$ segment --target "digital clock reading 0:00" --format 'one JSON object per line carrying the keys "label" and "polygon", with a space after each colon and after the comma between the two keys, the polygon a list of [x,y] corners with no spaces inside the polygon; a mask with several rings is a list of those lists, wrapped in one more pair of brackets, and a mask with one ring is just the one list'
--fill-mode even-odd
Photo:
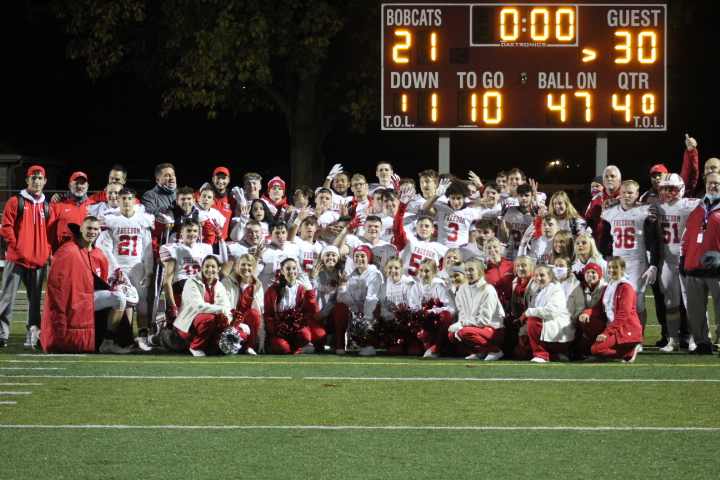
{"label": "digital clock reading 0:00", "polygon": [[574,5],[523,5],[495,4],[469,5],[445,4],[385,4],[383,10],[383,129],[460,129],[475,128],[508,129],[666,130],[665,5],[624,6],[584,4]]}

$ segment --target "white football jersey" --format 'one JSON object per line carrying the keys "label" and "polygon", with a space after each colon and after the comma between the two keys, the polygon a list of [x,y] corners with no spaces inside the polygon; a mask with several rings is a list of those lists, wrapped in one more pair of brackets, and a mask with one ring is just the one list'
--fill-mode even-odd
{"label": "white football jersey", "polygon": [[293,258],[298,262],[300,273],[302,269],[300,265],[299,250],[297,246],[290,242],[286,242],[282,250],[270,244],[263,254],[261,262],[262,268],[258,277],[262,284],[265,292],[279,277],[281,262],[287,258]]}
{"label": "white football jersey", "polygon": [[547,265],[554,250],[552,250],[554,237],[549,239],[544,236],[537,237],[531,240],[527,247],[527,255],[536,260],[536,265]]}
{"label": "white football jersey", "polygon": [[351,252],[345,257],[345,271],[349,273],[353,271],[355,267],[353,257],[353,250],[359,246],[364,245],[370,248],[373,256],[372,263],[378,266],[378,269],[382,272],[388,259],[392,256],[398,255],[398,251],[396,247],[389,243],[381,240],[374,246],[367,242],[364,237],[359,237],[355,235],[347,235],[345,242],[348,246]]}
{"label": "white football jersey", "polygon": [[203,259],[207,256],[213,253],[211,245],[200,243],[195,243],[191,248],[183,243],[170,243],[161,246],[159,252],[161,261],[166,262],[172,258],[176,261],[173,283],[181,280],[185,280],[197,274],[201,268]]}
{"label": "white football jersey", "polygon": [[687,219],[693,210],[701,203],[701,199],[689,198],[681,198],[673,206],[666,203],[657,203],[658,214],[657,219],[657,224],[660,234],[663,257],[667,259],[678,259],[681,252],[681,241],[685,228]]}
{"label": "white football jersey", "polygon": [[469,237],[469,230],[472,223],[480,218],[478,211],[473,208],[463,208],[459,210],[454,210],[449,204],[443,203],[435,203],[434,207],[437,212],[437,221],[438,231],[437,241],[445,246],[449,248],[457,248],[468,243]]}
{"label": "white football jersey", "polygon": [[104,232],[105,239],[98,246],[103,250],[111,264],[113,263],[118,267],[129,269],[138,264],[144,262],[152,271],[152,243],[151,232],[154,225],[154,217],[142,211],[136,210],[131,217],[126,217],[118,212],[108,211],[100,222]]}
{"label": "white football jersey", "polygon": [[312,270],[314,265],[322,250],[327,244],[319,240],[311,243],[297,236],[291,242],[298,247],[299,254],[300,268],[302,272],[308,273]]}
{"label": "white football jersey", "polygon": [[534,222],[534,217],[530,212],[526,213],[521,213],[518,206],[510,206],[505,209],[499,219],[509,223],[510,225],[511,233],[507,248],[506,257],[510,262],[517,256],[521,241],[524,234],[527,229]]}
{"label": "white football jersey", "polygon": [[649,204],[647,205],[638,205],[628,210],[623,209],[620,204],[607,209],[601,214],[601,218],[610,224],[613,241],[613,255],[620,256],[626,261],[647,261],[647,251],[645,243],[645,237],[644,224],[647,219],[655,220],[657,216],[657,209],[655,205]]}

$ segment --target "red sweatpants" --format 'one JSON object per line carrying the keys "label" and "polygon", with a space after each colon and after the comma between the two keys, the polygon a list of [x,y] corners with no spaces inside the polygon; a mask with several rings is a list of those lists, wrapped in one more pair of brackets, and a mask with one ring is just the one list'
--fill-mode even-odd
{"label": "red sweatpants", "polygon": [[317,352],[323,352],[326,340],[327,334],[323,322],[312,319],[308,319],[308,327],[310,331],[311,337],[311,341],[314,345]]}
{"label": "red sweatpants", "polygon": [[566,352],[571,342],[545,342],[540,339],[543,323],[541,319],[537,317],[528,317],[527,322],[527,330],[530,343],[533,352],[533,356],[549,360],[557,361],[558,359],[557,354],[564,353]]}
{"label": "red sweatpants", "polygon": [[517,360],[529,360],[533,358],[533,351],[531,346],[527,335],[520,335],[518,338],[518,342],[514,349],[513,357]]}
{"label": "red sweatpants", "polygon": [[[330,333],[335,335],[335,349],[346,349],[345,337],[350,314],[348,306],[343,303],[338,303],[331,309],[329,316],[324,319],[324,328],[326,333]],[[312,343],[316,343],[314,339]]]}
{"label": "red sweatpants", "polygon": [[[220,338],[223,328],[218,325],[213,314],[198,314],[195,318],[190,327],[188,333],[178,329],[178,332],[182,338],[191,342],[190,348],[194,350],[206,351],[207,349],[218,347]],[[240,332],[244,342],[248,336],[243,332]]]}
{"label": "red sweatpants", "polygon": [[442,311],[440,314],[440,324],[435,332],[421,332],[419,336],[425,350],[430,350],[436,354],[442,349],[443,344],[448,337],[448,330],[453,321],[452,314],[446,311]]}
{"label": "red sweatpants", "polygon": [[448,338],[455,343],[466,347],[473,353],[480,353],[484,355],[491,353],[499,352],[504,339],[505,332],[504,328],[497,329],[491,326],[484,327],[463,327],[457,333],[448,333]]}
{"label": "red sweatpants", "polygon": [[591,355],[591,348],[596,342],[596,338],[606,329],[606,322],[596,317],[591,317],[588,323],[578,322],[583,332],[583,336],[580,343],[581,353],[585,355]]}
{"label": "red sweatpants", "polygon": [[402,344],[390,346],[386,350],[387,355],[399,355],[418,356],[422,356],[426,350],[422,342],[418,339],[409,338],[404,340]]}
{"label": "red sweatpants", "polygon": [[274,353],[279,354],[299,353],[300,349],[308,344],[311,340],[311,333],[310,328],[306,327],[298,331],[296,338],[289,342],[284,339],[274,335],[270,335],[270,343]]}
{"label": "red sweatpants", "polygon": [[635,347],[639,344],[639,342],[629,343],[617,343],[617,337],[614,335],[609,335],[603,342],[596,342],[590,347],[591,354],[600,359],[618,359],[629,360],[633,355]]}
{"label": "red sweatpants", "polygon": [[242,350],[246,352],[247,348],[252,348],[257,351],[257,337],[261,322],[261,315],[259,311],[255,309],[249,309],[243,314],[242,323],[246,324],[250,329],[250,333],[248,336],[247,341],[243,341]]}

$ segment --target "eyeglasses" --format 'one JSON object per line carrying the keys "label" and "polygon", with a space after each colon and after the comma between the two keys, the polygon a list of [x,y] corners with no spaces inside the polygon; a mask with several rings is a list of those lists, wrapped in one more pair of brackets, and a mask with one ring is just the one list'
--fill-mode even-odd
{"label": "eyeglasses", "polygon": [[720,186],[720,182],[706,182],[706,186],[718,187]]}

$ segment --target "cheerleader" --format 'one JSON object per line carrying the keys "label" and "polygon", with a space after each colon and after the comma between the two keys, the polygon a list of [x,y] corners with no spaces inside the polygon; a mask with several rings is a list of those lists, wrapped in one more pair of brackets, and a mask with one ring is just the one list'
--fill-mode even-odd
{"label": "cheerleader", "polygon": [[513,288],[510,305],[510,314],[505,320],[505,340],[503,346],[503,351],[512,354],[515,359],[522,360],[530,360],[533,356],[527,332],[527,324],[521,324],[520,319],[537,294],[538,288],[534,281],[535,260],[529,256],[524,255],[515,258],[515,273],[516,277],[513,281]]}
{"label": "cheerleader", "polygon": [[459,248],[450,248],[445,254],[442,260],[442,270],[438,270],[437,277],[441,279],[447,283],[449,283],[449,268],[453,266],[462,261],[462,257],[461,252]]}
{"label": "cheerleader", "polygon": [[[373,257],[370,248],[364,244],[355,248],[353,252],[353,259],[355,267],[349,276],[345,271],[339,274],[338,301],[347,305],[352,315],[361,317],[371,325],[375,325],[374,312],[377,305],[380,286],[383,282],[382,275],[376,266],[372,264]],[[376,351],[372,343],[374,339],[370,338],[367,345],[361,345],[360,356],[376,356]]]}
{"label": "cheerleader", "polygon": [[535,268],[534,280],[539,290],[537,295],[520,320],[527,320],[527,331],[533,354],[532,363],[546,363],[551,360],[567,361],[569,360],[565,353],[574,337],[574,331],[567,305],[567,300],[562,288],[556,281],[551,268],[546,265],[540,265]]}
{"label": "cheerleader", "polygon": [[465,358],[469,360],[477,360],[494,361],[502,358],[504,354],[501,349],[505,333],[503,322],[504,310],[498,298],[496,290],[484,279],[484,270],[480,262],[480,277],[474,284],[466,283],[459,288],[456,298],[456,306],[458,313],[458,320],[448,328],[448,337],[457,347],[460,352],[471,354]]}
{"label": "cheerleader", "polygon": [[425,349],[424,358],[437,358],[447,334],[449,326],[453,323],[453,316],[455,312],[455,305],[447,290],[444,281],[437,277],[437,266],[434,260],[430,259],[422,260],[418,269],[418,281],[410,291],[409,297],[411,310],[423,310],[429,303],[436,304],[442,304],[442,306],[432,307],[432,312],[440,315],[440,323],[435,331],[425,331],[420,338]]}
{"label": "cheerleader", "polygon": [[609,278],[606,270],[607,264],[598,250],[593,235],[584,233],[577,236],[575,242],[572,270],[575,273],[581,274],[589,263],[593,263],[601,267],[605,281]]}
{"label": "cheerleader", "polygon": [[483,261],[481,259],[473,257],[469,259],[465,262],[465,269],[467,282],[471,284],[471,285],[477,282],[480,278],[484,278],[484,273],[485,269]]}
{"label": "cheerleader", "polygon": [[560,256],[569,257],[567,258],[572,259],[574,255],[574,239],[570,230],[560,230],[554,235],[553,242],[552,253],[550,259],[550,264],[553,264],[555,259]]}
{"label": "cheerleader", "polygon": [[261,282],[255,277],[254,273],[257,266],[257,262],[254,256],[249,254],[244,254],[238,258],[235,272],[225,277],[221,282],[227,291],[230,305],[234,307],[236,311],[242,314],[242,324],[249,328],[247,341],[243,342],[241,352],[251,355],[265,352],[265,339],[266,335],[262,316],[264,309],[264,294]]}
{"label": "cheerleader", "polygon": [[[313,315],[318,312],[316,293],[312,288],[311,282],[307,276],[299,274],[298,264],[294,258],[286,258],[280,264],[280,275],[279,280],[269,287],[265,294],[264,301],[264,313],[265,325],[273,352],[277,354],[302,353],[308,354],[316,352],[312,342],[323,346],[326,334],[321,324],[313,319]],[[305,319],[300,324],[307,323],[291,334],[292,338],[284,338],[278,334],[283,326],[278,323],[280,312],[294,311]]]}
{"label": "cheerleader", "polygon": [[602,295],[607,283],[602,277],[602,270],[600,266],[591,262],[585,268],[583,274],[584,278],[584,282],[577,286],[568,299],[568,308],[573,319],[573,323],[576,327],[576,341],[579,340],[579,347],[581,354],[590,355],[590,348],[594,342],[597,335],[590,337],[585,336],[580,324],[579,319],[580,315],[586,310],[591,309],[602,299]]}
{"label": "cheerleader", "polygon": [[462,285],[468,282],[468,279],[466,271],[466,267],[464,262],[459,262],[454,265],[448,269],[449,280],[449,284],[447,286],[448,292],[453,299],[454,300],[458,290]]}
{"label": "cheerleader", "polygon": [[561,229],[571,231],[571,235],[577,235],[580,233],[584,233],[587,226],[586,222],[573,206],[566,192],[562,191],[558,191],[552,195],[549,204],[549,213],[557,216]]}
{"label": "cheerleader", "polygon": [[337,297],[338,293],[339,275],[342,270],[338,248],[334,246],[326,246],[321,250],[320,255],[309,275],[313,288],[317,292],[318,312],[314,314],[313,318],[324,325],[326,332],[334,334],[334,346],[336,355],[344,355],[346,351],[346,332],[349,315],[349,310],[346,304],[338,303]]}
{"label": "cheerleader", "polygon": [[[200,273],[187,279],[183,287],[183,301],[174,326],[182,338],[190,342],[190,351],[193,356],[204,357],[207,350],[218,347],[221,333],[224,328],[223,323],[232,320],[231,306],[226,289],[217,277],[220,267],[219,260],[213,255],[208,255],[203,260]],[[241,327],[242,331],[243,342],[247,340],[247,329]],[[221,321],[220,315],[225,315],[225,322]]]}
{"label": "cheerleader", "polygon": [[586,310],[580,315],[579,320],[585,336],[595,340],[590,349],[591,354],[590,361],[621,359],[625,362],[634,362],[639,348],[643,343],[642,326],[636,310],[636,293],[625,274],[626,265],[622,257],[613,256],[607,264],[607,271],[610,277],[610,282],[604,290],[601,301],[591,309]]}
{"label": "cheerleader", "polygon": [[556,278],[558,283],[562,289],[567,299],[572,293],[576,287],[580,286],[580,282],[571,270],[570,267],[570,259],[565,256],[559,256],[554,260],[552,269],[554,277]]}
{"label": "cheerleader", "polygon": [[[410,307],[409,295],[416,282],[409,276],[404,274],[404,267],[401,257],[393,256],[388,259],[385,268],[385,275],[386,281],[381,285],[379,290],[380,316],[387,329],[385,333],[385,339],[393,341],[391,327],[396,317],[396,312],[403,309],[409,311]],[[400,338],[395,339],[402,341],[395,344],[388,343],[386,350],[389,355],[402,355],[421,356],[425,350],[421,341],[415,336],[405,334]]]}
{"label": "cheerleader", "polygon": [[485,278],[487,282],[494,286],[502,303],[504,308],[508,309],[512,291],[512,284],[514,277],[514,263],[507,260],[504,255],[504,250],[500,242],[497,238],[493,237],[485,241],[485,251],[487,258],[487,266],[485,270]]}

